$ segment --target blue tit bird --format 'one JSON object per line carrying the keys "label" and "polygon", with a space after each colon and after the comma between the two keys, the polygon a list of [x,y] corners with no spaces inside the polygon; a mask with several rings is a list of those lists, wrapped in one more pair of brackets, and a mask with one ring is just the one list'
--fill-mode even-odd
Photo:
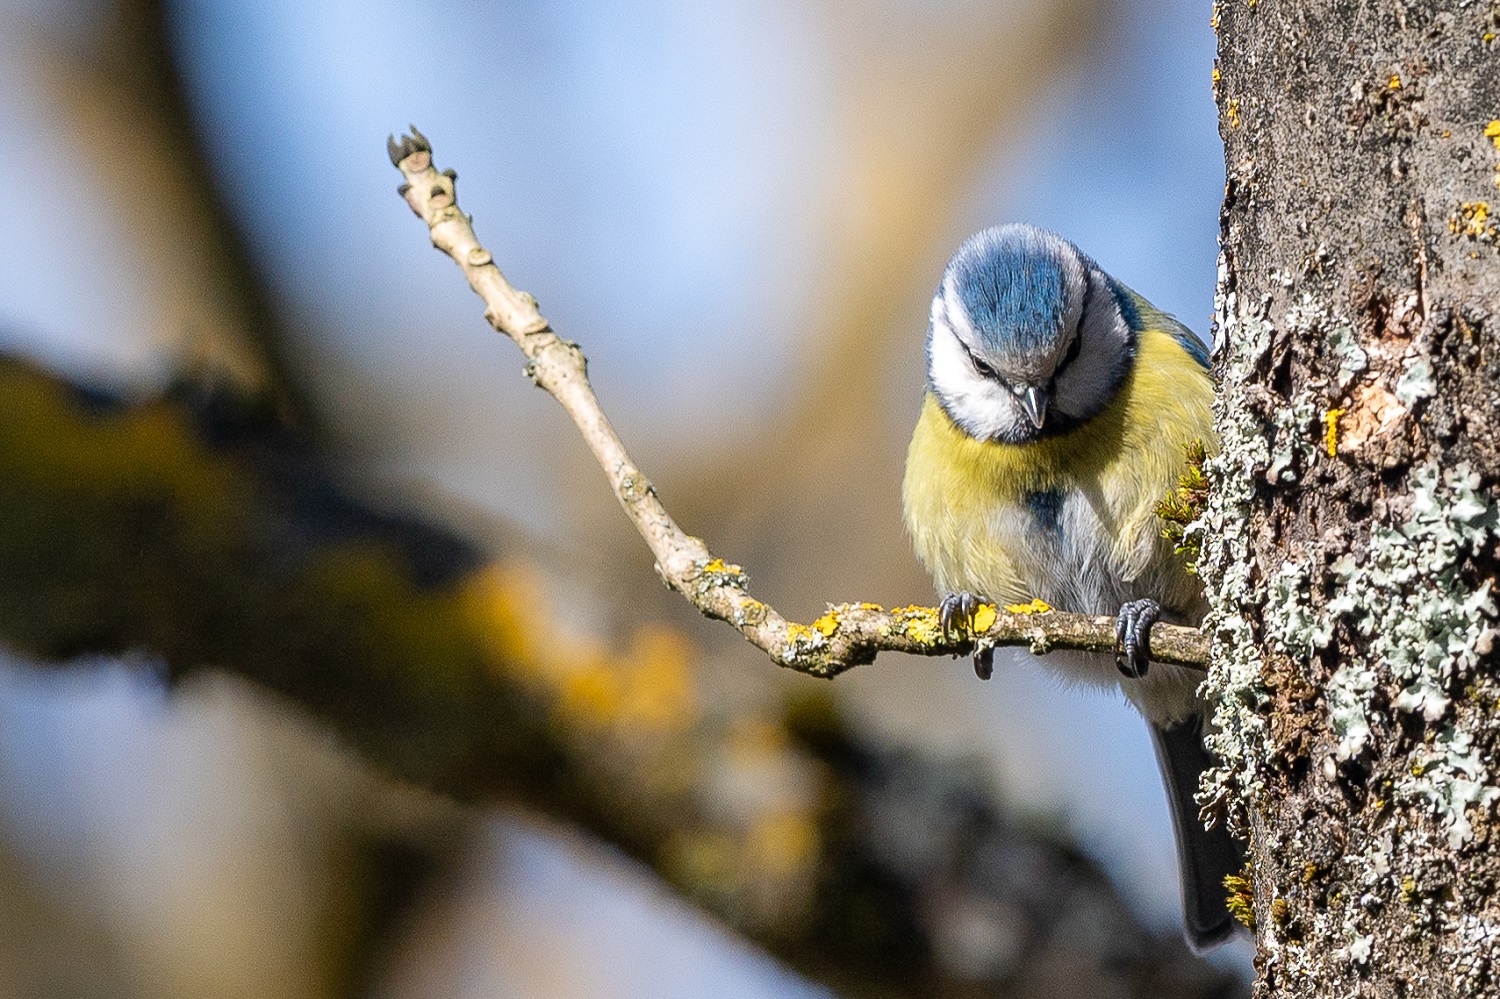
{"label": "blue tit bird", "polygon": [[[1156,619],[1195,625],[1207,610],[1201,586],[1162,536],[1155,508],[1184,472],[1184,444],[1215,441],[1211,408],[1214,390],[1204,346],[1188,329],[1116,280],[1067,240],[1024,224],[985,229],[965,242],[949,262],[932,302],[927,339],[927,391],[908,453],[903,488],[904,517],[916,550],[942,593],[942,624],[969,618],[981,602],[1022,603],[1037,597],[1059,610],[1118,616],[1119,658],[1055,651],[1041,661],[1069,678],[1120,689],[1149,723],[1175,823],[1188,942],[1199,951],[1224,940],[1237,925],[1227,910],[1223,878],[1243,869],[1242,847],[1222,826],[1205,830],[1194,799],[1200,774],[1213,762],[1201,738],[1209,710],[1195,694],[1200,675],[1180,667],[1148,664],[1149,631]],[[989,652],[979,652],[974,663],[981,677],[989,677]]]}

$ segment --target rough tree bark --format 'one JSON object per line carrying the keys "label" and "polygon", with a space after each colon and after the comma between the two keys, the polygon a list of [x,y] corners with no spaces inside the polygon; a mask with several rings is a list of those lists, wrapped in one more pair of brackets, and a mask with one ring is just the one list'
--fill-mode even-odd
{"label": "rough tree bark", "polygon": [[1500,685],[1495,666],[1496,479],[1500,474],[1499,258],[1491,213],[1500,180],[1500,9],[1492,2],[1225,0],[1214,13],[1221,40],[1217,88],[1228,173],[1216,345],[1223,384],[1219,414],[1224,453],[1216,464],[1204,565],[1212,594],[1216,652],[1208,686],[1219,700],[1221,771],[1210,776],[1205,795],[1230,807],[1250,833],[1261,996],[1467,996],[1500,994],[1500,865],[1495,818]]}

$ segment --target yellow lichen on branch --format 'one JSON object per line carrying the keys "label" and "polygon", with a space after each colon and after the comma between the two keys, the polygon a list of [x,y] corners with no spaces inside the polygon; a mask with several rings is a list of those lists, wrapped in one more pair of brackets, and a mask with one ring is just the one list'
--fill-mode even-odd
{"label": "yellow lichen on branch", "polygon": [[[399,189],[412,211],[428,225],[433,245],[454,259],[485,306],[485,317],[495,329],[512,339],[527,358],[526,374],[563,406],[600,464],[620,504],[654,555],[658,576],[706,616],[729,623],[779,664],[815,676],[831,677],[851,667],[872,661],[881,650],[926,655],[967,655],[979,639],[989,646],[1024,646],[1036,653],[1065,649],[1108,653],[1115,649],[1115,619],[1051,611],[1039,620],[1040,608],[1027,604],[1001,611],[989,604],[980,626],[963,634],[944,635],[936,608],[911,606],[888,611],[872,603],[835,604],[810,625],[791,622],[748,593],[749,580],[742,568],[714,556],[702,540],[683,531],[667,511],[650,482],[634,464],[595,396],[587,377],[585,357],[577,345],[558,336],[538,308],[534,297],[512,286],[477,239],[470,218],[457,207],[455,173],[434,168],[430,143],[414,126],[410,135],[388,141],[390,158],[406,179]],[[1158,663],[1204,669],[1209,642],[1195,629],[1159,624],[1151,632],[1150,657]]]}
{"label": "yellow lichen on branch", "polygon": [[1023,604],[1007,605],[1005,609],[1010,613],[1027,615],[1052,613],[1054,609],[1048,604],[1038,598]]}

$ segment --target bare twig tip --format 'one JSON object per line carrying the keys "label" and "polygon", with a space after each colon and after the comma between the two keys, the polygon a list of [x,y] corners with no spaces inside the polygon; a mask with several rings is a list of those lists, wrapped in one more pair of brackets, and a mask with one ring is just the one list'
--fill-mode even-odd
{"label": "bare twig tip", "polygon": [[399,167],[401,162],[407,157],[417,152],[431,152],[431,146],[427,139],[415,126],[410,125],[410,135],[403,134],[398,142],[394,135],[388,136],[388,152],[394,166]]}

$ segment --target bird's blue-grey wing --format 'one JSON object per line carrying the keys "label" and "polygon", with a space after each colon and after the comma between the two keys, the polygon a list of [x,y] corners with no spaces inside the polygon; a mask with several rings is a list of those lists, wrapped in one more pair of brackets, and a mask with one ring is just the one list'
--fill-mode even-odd
{"label": "bird's blue-grey wing", "polygon": [[1171,315],[1157,311],[1158,321],[1156,327],[1171,336],[1206,370],[1210,368],[1210,363],[1207,346],[1193,332]]}
{"label": "bird's blue-grey wing", "polygon": [[1114,282],[1116,287],[1116,297],[1128,324],[1135,330],[1156,329],[1169,335],[1200,365],[1206,370],[1211,369],[1207,346],[1188,328],[1173,316],[1158,309],[1143,297],[1118,282]]}

